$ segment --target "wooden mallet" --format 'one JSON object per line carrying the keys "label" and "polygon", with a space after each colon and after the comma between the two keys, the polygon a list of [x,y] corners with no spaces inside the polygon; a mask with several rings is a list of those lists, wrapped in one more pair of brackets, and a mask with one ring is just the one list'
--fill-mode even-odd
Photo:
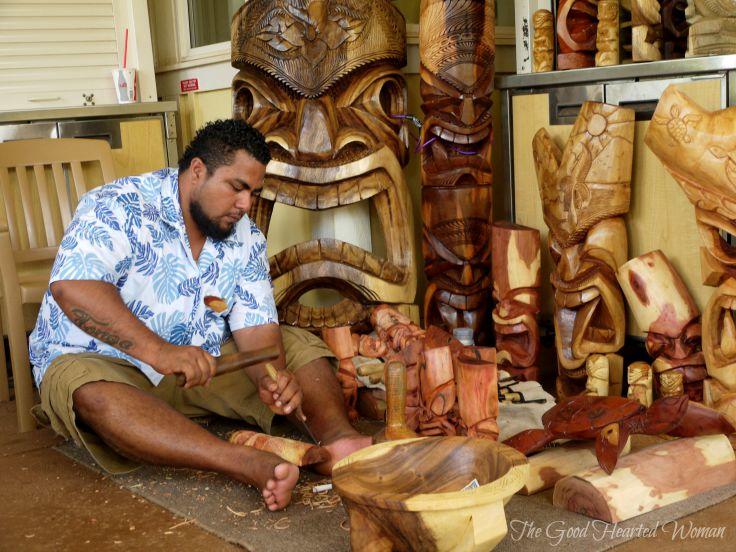
{"label": "wooden mallet", "polygon": [[[215,377],[221,375],[233,372],[249,366],[277,359],[279,356],[279,349],[276,345],[248,351],[242,351],[235,353],[221,356],[216,359],[216,372]],[[184,374],[177,375],[177,384],[183,387],[186,383],[186,378]]]}

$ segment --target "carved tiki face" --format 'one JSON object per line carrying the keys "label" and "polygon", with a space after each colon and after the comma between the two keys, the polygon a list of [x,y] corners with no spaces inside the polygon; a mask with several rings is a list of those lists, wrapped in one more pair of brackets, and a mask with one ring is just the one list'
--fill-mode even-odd
{"label": "carved tiki face", "polygon": [[554,318],[557,352],[560,366],[571,377],[584,377],[584,363],[591,353],[613,353],[624,344],[624,312],[623,299],[614,274],[627,257],[626,228],[622,217],[629,209],[631,166],[633,148],[634,114],[633,110],[592,102],[585,102],[562,153],[543,128],[534,136],[533,147],[545,221],[550,229],[549,248],[555,266],[551,278],[555,293],[555,311]]}
{"label": "carved tiki face", "polygon": [[[264,233],[268,228],[274,202],[316,211],[351,205],[367,199],[373,204],[384,234],[386,252],[380,256],[338,239],[318,239],[287,248],[270,259],[276,297],[282,322],[309,328],[353,324],[368,316],[362,304],[367,302],[412,303],[416,288],[412,220],[403,168],[408,159],[407,134],[398,115],[406,112],[406,85],[399,68],[405,64],[405,23],[399,11],[388,0],[247,0],[232,21],[232,64],[240,70],[233,83],[234,116],[243,119],[264,133],[274,159],[269,163],[262,193],[250,214]],[[345,299],[333,308],[310,308],[299,303],[299,296],[314,288],[335,288]]]}
{"label": "carved tiki face", "polygon": [[703,312],[702,320],[703,336],[702,346],[709,374],[731,389],[736,389],[736,327],[732,312],[736,307],[736,247],[725,237],[736,236],[736,107],[714,112],[707,112],[671,85],[662,96],[649,128],[645,141],[677,181],[694,206],[698,228],[705,245],[701,250],[701,268],[705,285],[718,286]]}
{"label": "carved tiki face", "polygon": [[492,3],[479,0],[423,0],[420,9],[420,44],[422,109],[426,115],[422,131],[422,142],[425,146],[421,157],[425,271],[431,284],[425,302],[426,324],[442,324],[450,328],[465,326],[478,330],[488,314],[490,278],[490,227],[492,204],[492,174],[491,161],[492,121],[491,114],[495,51],[494,44],[495,17]]}
{"label": "carved tiki face", "polygon": [[642,330],[646,332],[646,349],[654,359],[653,366],[659,380],[662,373],[675,369],[682,374],[685,388],[692,400],[702,401],[702,380],[707,376],[701,347],[701,332],[700,313],[695,302],[681,278],[662,251],[657,250],[632,259],[618,269],[618,279],[634,317]]}

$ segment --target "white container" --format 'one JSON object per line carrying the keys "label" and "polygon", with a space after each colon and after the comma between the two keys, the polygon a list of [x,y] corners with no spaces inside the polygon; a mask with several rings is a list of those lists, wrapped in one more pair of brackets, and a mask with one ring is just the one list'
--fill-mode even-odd
{"label": "white container", "polygon": [[137,86],[137,73],[135,69],[125,69],[120,68],[112,70],[112,76],[116,92],[118,103],[133,103],[138,101]]}

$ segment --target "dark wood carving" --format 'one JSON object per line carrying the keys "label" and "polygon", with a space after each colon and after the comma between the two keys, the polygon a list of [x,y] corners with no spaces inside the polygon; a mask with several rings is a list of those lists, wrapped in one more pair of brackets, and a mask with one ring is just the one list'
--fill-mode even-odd
{"label": "dark wood carving", "polygon": [[490,298],[490,226],[492,214],[492,177],[491,158],[492,128],[491,112],[494,69],[494,31],[495,19],[493,3],[480,0],[422,0],[420,7],[420,64],[422,108],[426,115],[421,134],[422,211],[424,230],[423,252],[428,286],[424,302],[425,324],[441,325],[446,328],[471,327],[478,343],[486,338]]}
{"label": "dark wood carving", "polygon": [[595,60],[597,29],[597,0],[560,0],[558,5],[557,20],[558,53],[557,58],[557,68],[561,70],[595,66]]}
{"label": "dark wood carving", "polygon": [[562,400],[542,416],[543,429],[526,430],[503,442],[527,455],[540,450],[555,439],[596,439],[596,454],[601,468],[609,475],[615,467],[620,453],[625,446],[629,436],[633,434],[667,434],[682,437],[723,433],[727,435],[736,431],[733,425],[721,414],[714,410],[688,400],[687,396],[669,397],[656,400],[648,409],[635,400],[619,397],[596,397],[583,395]]}
{"label": "dark wood carving", "polygon": [[[405,25],[402,15],[388,0],[362,1],[284,0],[276,4],[260,0],[247,0],[232,20],[232,65],[240,70],[233,82],[234,117],[247,121],[264,134],[272,154],[261,196],[255,199],[250,215],[262,231],[267,233],[275,202],[315,212],[368,200],[374,205],[385,238],[386,254],[381,256],[335,238],[320,238],[292,246],[269,258],[280,322],[314,330],[329,327],[352,325],[368,319],[366,304],[379,302],[410,303],[415,299],[416,283],[412,213],[402,168],[408,160],[408,133],[401,118],[407,111],[406,84],[400,69],[405,63]],[[345,298],[333,307],[309,307],[299,302],[301,295],[315,288],[334,289]]]}
{"label": "dark wood carving", "polygon": [[662,0],[661,5],[661,14],[663,34],[663,55],[664,59],[673,59],[684,58],[687,50],[687,45],[689,29],[689,24],[686,19],[687,0]]}
{"label": "dark wood carving", "polygon": [[538,380],[539,330],[536,316],[539,311],[541,278],[540,235],[538,230],[505,222],[494,223],[492,230],[493,251],[492,255],[493,297],[497,302],[492,313],[496,342],[498,368],[506,371],[521,381]]}
{"label": "dark wood carving", "polygon": [[704,382],[704,403],[727,414],[736,423],[736,326],[732,311],[736,304],[736,251],[722,236],[723,231],[736,235],[736,108],[710,112],[702,108],[674,86],[670,86],[663,93],[645,137],[646,143],[676,180],[694,206],[697,225],[705,247],[701,249],[701,270],[704,284],[717,287],[702,314],[702,346],[708,373],[712,377]]}
{"label": "dark wood carving", "polygon": [[[642,330],[646,332],[646,349],[654,357],[655,393],[661,396],[663,386],[667,394],[687,394],[691,400],[703,402],[703,383],[707,374],[701,346],[701,332],[700,313],[686,286],[675,269],[663,253],[657,250],[630,260],[618,269],[618,279],[633,315]],[[673,393],[662,382],[663,373],[665,382],[671,379],[670,370],[682,374],[681,382],[682,386]]]}
{"label": "dark wood carving", "polygon": [[[544,219],[549,229],[549,249],[555,266],[551,278],[555,293],[554,327],[559,369],[558,390],[559,396],[570,396],[582,391],[586,378],[586,364],[594,353],[605,355],[616,353],[623,345],[625,334],[625,316],[623,298],[616,279],[616,269],[627,260],[627,237],[623,216],[629,208],[634,128],[634,110],[593,102],[585,102],[562,152],[543,128],[534,137],[533,150],[543,208]],[[596,355],[596,366],[601,358]]]}

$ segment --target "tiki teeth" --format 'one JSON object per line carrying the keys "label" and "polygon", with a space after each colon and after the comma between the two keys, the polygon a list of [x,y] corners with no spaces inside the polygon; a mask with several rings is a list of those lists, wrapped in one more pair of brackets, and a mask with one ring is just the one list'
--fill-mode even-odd
{"label": "tiki teeth", "polygon": [[724,355],[729,358],[736,356],[736,327],[730,310],[725,310],[724,313],[722,334],[721,335],[721,349]]}

